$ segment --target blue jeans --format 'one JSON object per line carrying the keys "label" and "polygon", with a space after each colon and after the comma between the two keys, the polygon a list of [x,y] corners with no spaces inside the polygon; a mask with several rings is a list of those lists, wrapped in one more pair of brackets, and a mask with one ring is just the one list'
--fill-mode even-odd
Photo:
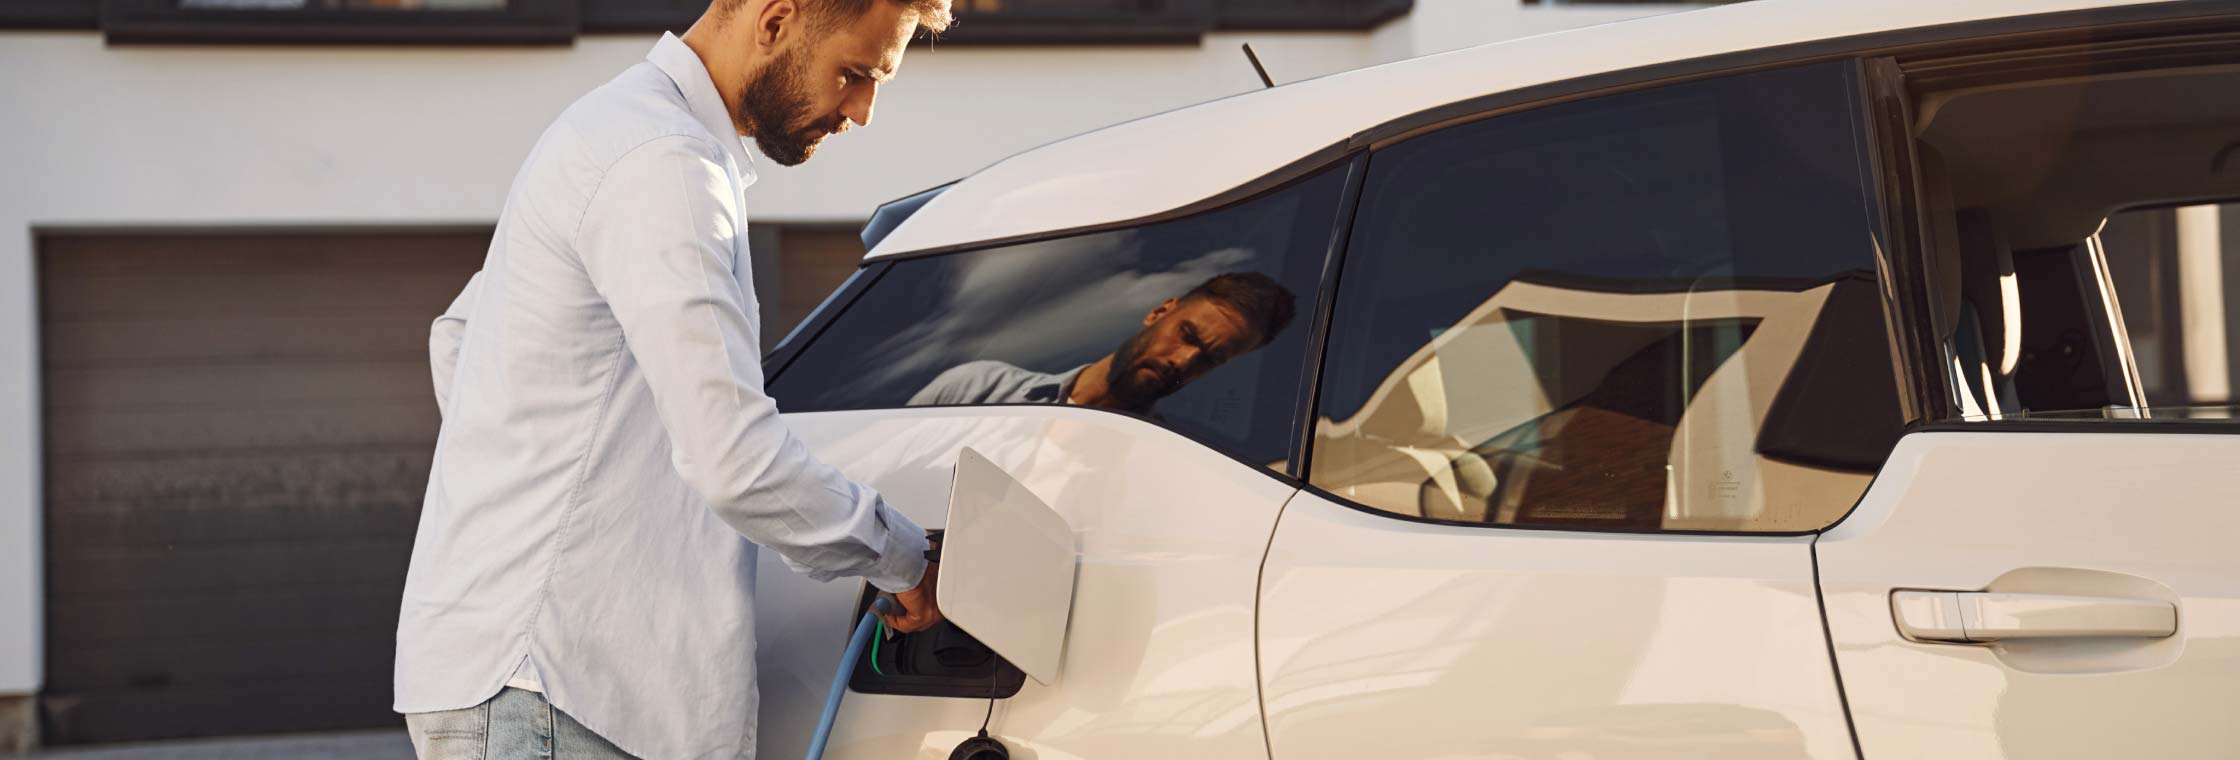
{"label": "blue jeans", "polygon": [[636,760],[549,704],[542,694],[508,687],[481,705],[457,710],[406,714],[405,719],[418,760]]}

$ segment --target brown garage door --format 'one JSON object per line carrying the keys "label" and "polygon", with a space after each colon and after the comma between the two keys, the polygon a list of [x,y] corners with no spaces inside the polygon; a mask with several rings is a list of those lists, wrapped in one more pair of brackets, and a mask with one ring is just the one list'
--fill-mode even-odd
{"label": "brown garage door", "polygon": [[329,235],[45,235],[38,241],[44,390],[47,600],[44,734],[51,744],[399,725],[388,709],[396,611],[438,424],[425,357],[428,325],[480,264],[487,231]]}

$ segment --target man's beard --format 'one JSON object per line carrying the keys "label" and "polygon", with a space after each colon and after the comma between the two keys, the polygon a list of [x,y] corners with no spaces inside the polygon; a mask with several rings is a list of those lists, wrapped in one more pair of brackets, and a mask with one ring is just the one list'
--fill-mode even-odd
{"label": "man's beard", "polygon": [[809,115],[809,105],[805,82],[805,47],[795,46],[779,54],[745,83],[740,94],[738,113],[740,120],[752,129],[754,139],[761,152],[780,165],[791,166],[803,163],[814,153],[819,143],[827,134],[838,131],[839,124],[812,124]]}
{"label": "man's beard", "polygon": [[1116,400],[1126,407],[1134,409],[1147,409],[1161,399],[1179,390],[1183,380],[1173,368],[1153,364],[1149,367],[1160,371],[1157,379],[1146,382],[1138,379],[1137,370],[1145,368],[1142,353],[1143,345],[1147,340],[1147,331],[1140,331],[1128,339],[1113,353],[1106,377],[1107,391]]}

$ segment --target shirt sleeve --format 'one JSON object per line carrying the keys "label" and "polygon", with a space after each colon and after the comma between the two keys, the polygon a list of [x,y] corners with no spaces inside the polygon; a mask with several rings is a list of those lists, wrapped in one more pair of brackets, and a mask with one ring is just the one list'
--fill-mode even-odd
{"label": "shirt sleeve", "polygon": [[966,387],[972,380],[972,362],[947,369],[917,392],[906,402],[905,406],[948,405],[968,402],[958,400],[967,397]]}
{"label": "shirt sleeve", "polygon": [[433,388],[440,415],[447,413],[452,384],[464,335],[467,318],[479,296],[482,273],[477,271],[444,313],[431,324],[429,344]]}
{"label": "shirt sleeve", "polygon": [[733,271],[740,216],[719,147],[691,136],[662,137],[632,150],[610,168],[595,191],[576,236],[576,249],[594,287],[606,301],[647,381],[670,441],[674,468],[726,523],[750,540],[778,552],[790,566],[820,580],[859,574],[886,592],[912,589],[923,576],[927,543],[922,530],[869,489],[815,458],[784,423],[764,387],[753,304]]}

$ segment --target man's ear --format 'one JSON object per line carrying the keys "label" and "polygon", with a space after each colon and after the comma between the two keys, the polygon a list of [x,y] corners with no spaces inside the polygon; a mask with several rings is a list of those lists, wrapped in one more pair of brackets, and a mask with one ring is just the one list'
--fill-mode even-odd
{"label": "man's ear", "polygon": [[805,21],[800,5],[794,0],[768,0],[755,15],[752,36],[752,42],[757,51],[765,55],[773,55],[792,35],[799,34]]}
{"label": "man's ear", "polygon": [[1175,298],[1169,298],[1148,312],[1143,321],[1143,326],[1150,326],[1168,314],[1179,304]]}

